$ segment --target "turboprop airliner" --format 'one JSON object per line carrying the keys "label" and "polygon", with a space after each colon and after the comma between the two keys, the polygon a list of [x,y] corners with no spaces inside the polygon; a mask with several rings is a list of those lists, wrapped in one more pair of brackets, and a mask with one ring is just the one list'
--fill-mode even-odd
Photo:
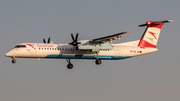
{"label": "turboprop airliner", "polygon": [[43,39],[43,43],[22,43],[18,44],[4,55],[7,57],[11,57],[12,59],[12,63],[16,63],[15,57],[16,58],[39,58],[37,59],[43,58],[64,59],[66,59],[68,63],[67,67],[68,69],[72,69],[73,68],[73,64],[71,63],[70,59],[93,59],[97,65],[101,64],[103,62],[100,60],[116,60],[125,59],[150,53],[154,52],[158,50],[156,47],[160,33],[162,26],[165,23],[170,22],[174,22],[171,20],[166,20],[164,21],[147,21],[145,24],[139,25],[141,27],[146,26],[146,28],[140,40],[132,41],[123,43],[115,44],[111,44],[112,40],[119,39],[120,39],[120,37],[129,32],[123,32],[111,35],[104,37],[88,40],[79,40],[78,42],[78,33],[77,33],[75,38],[71,32],[71,36],[73,41],[71,43],[67,44],[50,43],[50,37],[46,43],[45,39]]}

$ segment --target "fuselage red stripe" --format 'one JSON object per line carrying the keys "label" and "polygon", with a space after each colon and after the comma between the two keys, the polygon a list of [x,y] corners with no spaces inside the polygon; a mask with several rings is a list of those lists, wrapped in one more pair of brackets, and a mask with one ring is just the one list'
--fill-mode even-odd
{"label": "fuselage red stripe", "polygon": [[25,44],[31,47],[36,50],[36,48],[35,48],[30,44]]}

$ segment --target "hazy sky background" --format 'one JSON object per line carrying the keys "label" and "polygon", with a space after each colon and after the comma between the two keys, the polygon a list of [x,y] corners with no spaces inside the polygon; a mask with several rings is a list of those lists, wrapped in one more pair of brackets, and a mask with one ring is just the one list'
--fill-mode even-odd
{"label": "hazy sky background", "polygon": [[[180,26],[180,0],[48,0],[0,0],[0,7],[0,56],[0,100],[3,101],[180,101],[180,45],[180,32],[179,34]],[[138,27],[139,24],[143,24],[147,21],[158,20],[166,20],[171,19],[176,22],[171,23],[167,23],[163,26],[157,48],[159,49],[157,52],[150,54],[123,60],[107,61],[109,60],[102,61],[102,64],[97,66],[94,60],[71,60],[75,67],[71,70],[67,70],[67,61],[63,59],[40,59],[18,59],[16,64],[11,63],[12,59],[4,56],[5,53],[19,43],[26,42],[30,42],[41,43],[43,38],[51,37],[51,41],[55,43],[68,43],[72,41],[69,33],[79,33],[79,40],[84,39],[91,39],[100,37],[125,31],[131,32],[122,36],[120,40],[114,41],[114,43],[119,43],[128,41],[139,40],[146,27]]]}

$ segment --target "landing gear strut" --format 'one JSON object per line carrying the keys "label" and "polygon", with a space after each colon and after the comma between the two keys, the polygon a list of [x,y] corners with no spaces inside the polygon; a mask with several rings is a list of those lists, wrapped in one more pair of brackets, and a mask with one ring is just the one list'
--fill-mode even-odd
{"label": "landing gear strut", "polygon": [[13,64],[17,62],[16,61],[15,58],[11,58],[13,59],[12,62]]}
{"label": "landing gear strut", "polygon": [[98,54],[96,51],[97,57],[97,58],[95,62],[98,66],[99,65],[103,62],[99,59]]}
{"label": "landing gear strut", "polygon": [[68,69],[72,69],[73,67],[73,65],[70,61],[70,59],[66,59],[66,60],[69,64],[67,66]]}

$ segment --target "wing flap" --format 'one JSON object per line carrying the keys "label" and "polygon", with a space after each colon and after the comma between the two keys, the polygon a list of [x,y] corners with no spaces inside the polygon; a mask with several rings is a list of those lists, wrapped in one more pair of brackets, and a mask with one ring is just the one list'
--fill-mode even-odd
{"label": "wing flap", "polygon": [[120,39],[121,35],[123,35],[127,33],[130,33],[128,32],[123,32],[121,33],[115,34],[104,37],[99,38],[90,40],[90,42],[100,43],[103,42],[109,42],[107,41],[111,42],[111,41],[116,39]]}

